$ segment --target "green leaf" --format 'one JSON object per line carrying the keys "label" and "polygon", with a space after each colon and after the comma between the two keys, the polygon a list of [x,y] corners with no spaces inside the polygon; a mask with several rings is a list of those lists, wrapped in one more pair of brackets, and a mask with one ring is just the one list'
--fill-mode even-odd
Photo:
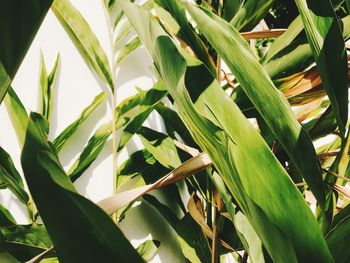
{"label": "green leaf", "polygon": [[192,262],[199,263],[206,262],[210,262],[211,257],[208,242],[202,230],[198,224],[193,220],[191,216],[187,213],[180,219],[177,218],[170,208],[163,204],[158,201],[155,197],[148,195],[142,197],[150,204],[156,208],[159,212],[169,223],[178,235],[178,239],[183,252],[184,256]]}
{"label": "green leaf", "polygon": [[157,250],[160,245],[160,241],[154,240],[148,240],[144,242],[137,248],[137,251],[142,258],[147,262],[151,261],[153,259],[157,252]]}
{"label": "green leaf", "polygon": [[145,92],[139,89],[139,94],[133,96],[126,99],[118,106],[116,110],[117,118],[117,128],[123,128],[118,147],[118,152],[126,145],[133,135],[137,132],[148,117],[158,104],[167,94],[167,92],[164,88],[163,83],[157,82],[153,87]]}
{"label": "green leaf", "polygon": [[305,31],[321,77],[323,85],[331,102],[332,108],[335,113],[340,133],[344,137],[345,135],[345,128],[348,117],[348,70],[346,49],[337,17],[329,0],[321,0],[323,1],[311,0],[307,1],[303,0],[297,0],[296,3],[303,21]]}
{"label": "green leaf", "polygon": [[54,13],[78,50],[88,66],[92,69],[95,74],[102,80],[113,90],[114,85],[113,83],[112,76],[110,71],[108,59],[98,40],[95,35],[86,21],[81,15],[77,9],[73,6],[69,0],[55,0],[51,8]]}
{"label": "green leaf", "polygon": [[181,28],[177,34],[186,44],[190,46],[193,51],[197,56],[209,69],[215,77],[215,69],[209,55],[203,42],[194,30],[190,24],[186,16],[186,13],[182,6],[179,4],[177,0],[156,0],[156,3],[170,13]]}
{"label": "green leaf", "polygon": [[243,89],[288,154],[305,179],[313,193],[321,205],[325,206],[325,187],[323,182],[318,160],[311,140],[308,134],[297,120],[287,100],[284,96],[275,86],[268,75],[263,69],[252,53],[249,46],[236,30],[225,21],[213,14],[189,4],[185,5],[198,26],[217,51],[222,57],[234,74]]}
{"label": "green leaf", "polygon": [[[325,241],[313,215],[300,193],[261,137],[228,96],[204,65],[197,60],[188,56],[186,52],[179,51],[171,40],[151,18],[149,14],[141,8],[122,0],[119,3],[140,37],[144,45],[149,51],[153,59],[160,78],[175,101],[176,106],[181,117],[189,128],[195,140],[205,152],[207,152],[231,193],[246,216],[265,247],[275,262],[295,262],[304,261],[333,262]],[[274,199],[274,206],[270,205]]]}
{"label": "green leaf", "polygon": [[93,162],[97,158],[99,154],[102,150],[111,134],[112,134],[112,123],[107,123],[98,128],[93,136],[89,140],[87,144],[78,158],[71,167],[68,172],[69,178],[73,181],[77,180],[83,173]]}
{"label": "green leaf", "polygon": [[230,24],[234,27],[239,31],[250,31],[265,17],[272,5],[274,1],[272,0],[248,0],[244,2],[244,3],[238,11],[230,22]]}
{"label": "green leaf", "polygon": [[11,226],[16,225],[16,222],[11,213],[4,207],[0,204],[0,225],[1,227],[6,226]]}
{"label": "green leaf", "polygon": [[30,1],[22,0],[5,0],[1,2],[0,29],[0,103],[1,103],[28,49],[52,2],[52,0],[34,0]]}
{"label": "green leaf", "polygon": [[223,4],[223,13],[222,17],[227,21],[231,21],[233,18],[235,16],[242,6],[244,1],[242,0],[225,0]]}
{"label": "green leaf", "polygon": [[181,161],[179,157],[179,154],[174,143],[173,139],[162,133],[158,132],[146,127],[141,127],[137,133],[147,151],[149,151],[155,158],[159,162],[165,167],[169,169],[174,169],[181,165]]}
{"label": "green leaf", "polygon": [[131,53],[139,47],[141,46],[141,43],[139,38],[138,37],[134,37],[134,38],[127,43],[127,44],[122,47],[118,56],[116,63],[119,64]]}
{"label": "green leaf", "polygon": [[36,224],[32,224],[28,225],[15,225],[4,227],[0,227],[1,238],[0,239],[0,250],[8,252],[12,254],[19,260],[24,261],[28,260],[52,246],[50,238],[44,226]]}
{"label": "green leaf", "polygon": [[21,101],[11,86],[8,90],[7,96],[5,96],[4,102],[11,121],[15,131],[19,144],[21,148],[23,147],[28,121],[28,114]]}
{"label": "green leaf", "polygon": [[60,62],[60,55],[58,54],[54,65],[52,70],[48,75],[47,72],[46,67],[43,55],[41,52],[41,67],[40,71],[39,92],[39,97],[41,100],[39,108],[39,112],[50,121],[53,105],[54,99],[53,94],[54,96],[54,91],[55,83],[57,72]]}
{"label": "green leaf", "polygon": [[82,196],[76,193],[73,185],[65,173],[59,162],[57,155],[54,151],[52,146],[47,141],[47,136],[45,128],[47,124],[41,116],[35,113],[31,113],[25,142],[21,157],[22,167],[30,190],[41,217],[51,238],[60,261],[67,262],[143,262],[143,261],[108,215],[103,212],[98,206]]}
{"label": "green leaf", "polygon": [[340,263],[344,263],[349,262],[350,258],[350,255],[348,251],[348,245],[350,241],[350,216],[348,216],[341,221],[331,230],[329,234],[327,234],[326,239],[327,243],[335,261],[335,262]]}
{"label": "green leaf", "polygon": [[28,205],[29,199],[29,197],[26,191],[25,191],[22,179],[19,173],[15,167],[13,162],[9,154],[1,147],[0,148],[0,188],[8,188],[23,204]]}
{"label": "green leaf", "polygon": [[76,131],[80,126],[90,115],[105,99],[105,94],[106,93],[102,92],[100,94],[96,96],[90,105],[84,109],[80,115],[77,120],[76,120],[72,123],[60,133],[58,137],[53,141],[53,145],[56,147],[57,151],[60,151],[63,146]]}

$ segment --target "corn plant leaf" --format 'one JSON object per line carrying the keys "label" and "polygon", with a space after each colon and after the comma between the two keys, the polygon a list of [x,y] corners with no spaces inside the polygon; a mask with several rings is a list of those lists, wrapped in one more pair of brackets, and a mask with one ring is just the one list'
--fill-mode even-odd
{"label": "corn plant leaf", "polygon": [[[317,199],[321,205],[325,205],[325,189],[317,157],[311,140],[307,133],[297,120],[287,100],[277,89],[269,77],[251,52],[247,43],[242,39],[237,31],[224,20],[210,13],[189,4],[185,5],[201,30],[216,49],[233,72],[240,83],[242,88],[254,105],[277,138],[305,179]],[[268,105],[265,101],[271,101]]]}
{"label": "corn plant leaf", "polygon": [[[173,98],[180,115],[190,130],[196,141],[209,155],[219,173],[223,178],[233,196],[246,216],[274,261],[294,262],[310,259],[322,262],[333,262],[325,241],[309,208],[298,190],[258,133],[247,120],[205,67],[196,59],[188,57],[187,53],[177,49],[172,41],[146,11],[125,1],[119,2],[129,20],[133,25],[144,45],[152,56],[160,78]],[[269,205],[271,200],[280,200],[273,206]],[[219,28],[215,28],[216,34]]]}
{"label": "corn plant leaf", "polygon": [[95,262],[99,261],[106,262],[124,262],[128,261],[135,262],[143,262],[143,261],[108,215],[103,212],[100,208],[84,197],[76,193],[74,186],[68,178],[60,164],[57,155],[53,149],[55,148],[47,142],[47,124],[42,116],[35,113],[31,113],[27,131],[26,138],[21,157],[21,162],[28,186],[30,190],[41,217],[51,238],[60,261],[67,262]]}
{"label": "corn plant leaf", "polygon": [[228,1],[224,1],[223,6],[222,17],[227,21],[231,21],[233,18],[237,13],[242,6],[242,4],[245,2],[242,0],[226,0]]}
{"label": "corn plant leaf", "polygon": [[153,259],[157,252],[157,250],[160,245],[160,241],[156,240],[147,240],[140,245],[138,246],[137,251],[142,258],[147,262],[151,261]]}
{"label": "corn plant leaf", "polygon": [[335,113],[339,129],[342,135],[345,136],[345,128],[348,116],[348,81],[347,72],[348,74],[347,58],[344,41],[337,17],[329,0],[316,1],[312,0],[308,1],[302,0],[297,0],[296,3],[303,21],[306,34],[313,54],[322,79],[323,85],[331,102],[332,108]]}
{"label": "corn plant leaf", "polygon": [[15,167],[10,155],[1,147],[0,148],[0,188],[8,188],[23,204],[28,205],[29,199],[29,197],[26,191],[25,191],[22,179],[19,173]]}
{"label": "corn plant leaf", "polygon": [[139,90],[139,94],[133,96],[126,99],[118,106],[116,110],[117,118],[117,128],[122,128],[122,132],[118,147],[118,151],[122,150],[125,145],[126,145],[133,135],[137,132],[148,117],[155,108],[158,103],[168,94],[161,82],[157,82],[152,88],[145,92],[146,91]]}
{"label": "corn plant leaf", "polygon": [[250,31],[265,17],[272,5],[274,1],[272,0],[246,0],[235,15],[229,23],[239,31]]}
{"label": "corn plant leaf", "polygon": [[182,164],[178,152],[174,143],[173,139],[162,133],[158,132],[146,127],[142,127],[138,130],[137,134],[140,138],[146,150],[150,152],[155,158],[158,161],[165,167],[169,169],[174,169]]}
{"label": "corn plant leaf", "polygon": [[14,255],[19,260],[23,262],[30,259],[36,255],[44,251],[52,246],[50,238],[44,226],[39,224],[19,225],[11,225],[13,226],[0,227],[0,231],[1,235],[0,240],[0,250],[8,252]]}
{"label": "corn plant leaf", "polygon": [[0,103],[1,103],[30,45],[52,2],[52,0],[36,0],[32,1],[20,0],[15,1],[11,0],[5,0],[1,2],[0,29]]}
{"label": "corn plant leaf", "polygon": [[178,1],[174,0],[156,0],[155,2],[160,6],[170,13],[180,27],[179,31],[177,34],[186,44],[190,46],[193,51],[197,56],[210,70],[213,75],[215,75],[215,69],[209,55],[203,42],[194,30],[188,21],[185,11]]}
{"label": "corn plant leaf", "polygon": [[96,130],[94,134],[89,140],[84,148],[82,152],[69,170],[68,173],[69,178],[73,181],[77,180],[84,172],[93,162],[98,156],[104,147],[108,139],[112,133],[112,123],[106,123]]}
{"label": "corn plant leaf", "polygon": [[158,201],[155,197],[148,195],[144,196],[144,198],[148,203],[156,208],[159,212],[169,223],[171,227],[175,230],[178,235],[178,239],[183,252],[184,256],[192,262],[198,263],[203,262],[210,262],[210,251],[209,247],[208,242],[201,228],[192,218],[188,213],[181,219],[177,218],[170,208],[163,204]]}
{"label": "corn plant leaf", "polygon": [[16,133],[17,139],[20,146],[21,147],[23,146],[27,127],[28,119],[28,115],[26,110],[23,104],[12,87],[10,87],[6,96],[5,95],[4,103],[12,124]]}
{"label": "corn plant leaf", "polygon": [[110,88],[113,89],[113,82],[110,71],[108,59],[98,40],[88,24],[77,9],[73,6],[69,0],[55,0],[51,8],[54,13],[78,50],[86,63],[100,79],[107,83]]}
{"label": "corn plant leaf", "polygon": [[350,241],[350,216],[348,216],[341,221],[327,234],[326,239],[328,245],[335,261],[335,262],[344,263],[349,262],[350,258],[347,245]]}
{"label": "corn plant leaf", "polygon": [[139,38],[138,37],[134,37],[134,38],[130,40],[127,44],[122,47],[118,56],[116,63],[119,64],[131,53],[139,47],[141,46],[141,43]]}
{"label": "corn plant leaf", "polygon": [[16,221],[12,215],[5,207],[0,204],[0,226],[3,227],[16,225]]}
{"label": "corn plant leaf", "polygon": [[50,120],[53,106],[54,98],[54,90],[56,77],[58,69],[60,62],[60,55],[58,54],[54,65],[53,68],[49,74],[48,75],[43,55],[41,52],[41,59],[39,89],[39,98],[41,99],[39,107],[39,112],[43,114],[47,119],[49,122]]}
{"label": "corn plant leaf", "polygon": [[94,98],[94,99],[89,106],[84,109],[80,115],[77,120],[76,120],[72,123],[59,134],[57,138],[53,141],[53,145],[56,147],[57,151],[60,151],[61,149],[68,140],[76,131],[83,122],[89,117],[91,113],[93,113],[100,104],[105,101],[105,94],[106,93],[102,92]]}

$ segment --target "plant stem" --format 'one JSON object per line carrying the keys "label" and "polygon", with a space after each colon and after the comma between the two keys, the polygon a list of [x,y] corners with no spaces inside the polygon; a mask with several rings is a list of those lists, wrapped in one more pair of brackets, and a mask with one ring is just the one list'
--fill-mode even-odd
{"label": "plant stem", "polygon": [[[110,88],[111,92],[112,122],[112,162],[113,186],[112,191],[113,195],[116,194],[118,186],[117,168],[118,166],[117,139],[116,122],[117,120],[115,111],[117,104],[116,92],[117,88],[116,83],[118,71],[115,61],[116,55],[116,51],[113,38],[113,26],[111,23],[109,14],[108,9],[105,5],[103,0],[101,0],[105,14],[106,22],[109,36],[110,46],[111,51],[109,60],[112,77],[113,86]],[[116,216],[114,219],[116,220]]]}

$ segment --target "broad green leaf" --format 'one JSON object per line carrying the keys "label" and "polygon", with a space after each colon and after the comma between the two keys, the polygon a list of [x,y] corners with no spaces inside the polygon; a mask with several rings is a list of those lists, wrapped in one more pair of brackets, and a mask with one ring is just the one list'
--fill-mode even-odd
{"label": "broad green leaf", "polygon": [[43,55],[41,52],[41,67],[40,71],[39,92],[39,99],[41,99],[39,106],[39,112],[43,114],[43,116],[47,118],[48,121],[50,121],[53,107],[54,99],[54,91],[55,83],[57,72],[60,62],[60,55],[58,54],[54,65],[52,70],[48,75]]}
{"label": "broad green leaf", "polygon": [[89,106],[84,109],[80,115],[77,120],[76,120],[72,123],[60,133],[58,137],[53,141],[53,145],[56,147],[57,151],[60,151],[63,146],[85,120],[89,117],[91,113],[93,113],[96,108],[105,100],[105,93],[103,92],[98,95],[97,95]]}
{"label": "broad green leaf", "polygon": [[1,2],[0,27],[0,103],[1,103],[30,45],[52,2],[52,0],[34,0],[30,1],[22,0],[5,0]]}
{"label": "broad green leaf", "polygon": [[239,31],[251,31],[265,16],[268,12],[272,5],[274,1],[272,0],[248,0],[244,2],[244,3],[229,23]]}
{"label": "broad green leaf", "polygon": [[169,169],[174,169],[181,165],[181,161],[179,157],[179,154],[174,143],[173,139],[162,133],[158,132],[146,127],[143,127],[138,130],[137,134],[140,138],[146,150],[150,152],[155,158],[159,162],[165,167]]}
{"label": "broad green leaf", "polygon": [[94,33],[86,21],[81,15],[77,9],[73,6],[69,0],[55,0],[51,8],[54,13],[78,50],[83,58],[87,64],[100,79],[102,80],[113,90],[114,86],[111,73],[110,71],[108,59],[106,55]]}
{"label": "broad green leaf", "polygon": [[23,262],[30,259],[36,255],[42,252],[52,246],[50,238],[44,226],[36,224],[32,224],[28,225],[15,225],[4,227],[0,227],[0,231],[1,235],[0,240],[0,251],[5,251],[10,253],[13,255],[19,260]]}
{"label": "broad green leaf", "polygon": [[13,162],[9,154],[1,147],[0,148],[0,188],[8,188],[23,204],[28,205],[29,199],[29,197],[26,191],[25,191],[22,179],[19,173],[15,167]]}
{"label": "broad green leaf", "polygon": [[28,114],[21,101],[15,92],[12,87],[10,87],[7,94],[4,99],[5,106],[10,118],[12,124],[16,133],[17,138],[19,144],[21,148],[23,147],[28,120]]}
{"label": "broad green leaf", "polygon": [[234,74],[243,89],[290,157],[305,179],[313,193],[321,205],[325,206],[325,189],[317,157],[311,140],[308,134],[296,119],[292,110],[287,100],[279,90],[275,86],[268,75],[263,69],[250,50],[248,45],[235,29],[222,19],[206,11],[189,4],[185,5],[198,26],[217,51],[222,57]]}
{"label": "broad green leaf", "polygon": [[156,208],[159,212],[169,223],[172,228],[176,231],[181,248],[184,255],[191,262],[197,263],[210,262],[211,255],[208,242],[201,228],[192,218],[188,213],[179,220],[170,208],[163,204],[158,201],[155,197],[148,195],[143,197],[148,203]]}
{"label": "broad green leaf", "polygon": [[139,38],[138,37],[134,37],[134,38],[127,43],[127,44],[122,47],[118,56],[116,63],[119,64],[131,53],[139,47],[141,46],[141,43]]}
{"label": "broad green leaf", "polygon": [[73,185],[65,173],[60,163],[52,145],[47,142],[47,124],[42,116],[35,113],[31,113],[27,131],[26,138],[21,157],[22,167],[30,190],[41,217],[51,238],[59,260],[65,262],[143,262],[143,261],[117,227],[108,215],[103,212],[100,208],[90,201],[82,196],[77,194]]}
{"label": "broad green leaf", "polygon": [[153,259],[157,252],[157,250],[160,245],[160,241],[154,240],[147,240],[140,245],[138,246],[137,251],[142,258],[147,262],[151,261]]}
{"label": "broad green leaf", "polygon": [[350,216],[348,216],[338,223],[330,232],[326,237],[326,239],[327,243],[335,261],[335,262],[344,263],[349,262],[350,258],[350,255],[348,249],[348,245],[350,241]]}
{"label": "broad green leaf", "polygon": [[348,71],[347,58],[344,41],[337,17],[329,0],[321,0],[323,1],[311,0],[307,1],[303,0],[297,0],[296,3],[303,21],[306,34],[319,71],[324,87],[331,102],[332,108],[335,113],[339,129],[343,137],[345,136],[345,128],[348,116],[348,79],[347,75]]}
{"label": "broad green leaf", "polygon": [[186,17],[186,13],[182,6],[178,2],[177,0],[156,0],[155,2],[160,6],[170,13],[181,28],[177,34],[186,44],[190,46],[193,51],[197,56],[209,69],[215,76],[215,69],[211,60],[208,52],[203,42],[194,30]]}
{"label": "broad green leaf", "polygon": [[96,130],[95,134],[90,138],[79,157],[74,163],[68,172],[69,177],[73,182],[80,177],[83,173],[93,162],[97,158],[99,154],[102,150],[108,139],[112,133],[112,123],[106,123]]}
{"label": "broad green leaf", "polygon": [[[211,75],[205,66],[195,59],[188,57],[187,52],[179,51],[171,40],[151,18],[149,14],[141,8],[122,0],[119,2],[153,59],[160,78],[175,101],[176,106],[181,117],[189,128],[196,141],[204,151],[208,153],[216,168],[240,207],[246,216],[274,261],[279,262],[295,262],[309,260],[321,262],[333,262],[325,241],[309,208],[302,196],[278,161],[258,133]],[[272,207],[271,200],[278,200]]]}

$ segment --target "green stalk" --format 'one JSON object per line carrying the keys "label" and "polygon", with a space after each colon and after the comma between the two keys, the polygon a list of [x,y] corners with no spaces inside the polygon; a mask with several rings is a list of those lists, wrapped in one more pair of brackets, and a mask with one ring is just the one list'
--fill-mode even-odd
{"label": "green stalk", "polygon": [[[111,23],[109,13],[105,5],[103,0],[101,0],[105,14],[106,21],[108,32],[110,44],[111,52],[109,61],[112,75],[112,81],[114,86],[110,87],[112,100],[111,99],[112,117],[112,163],[113,185],[112,192],[114,196],[117,192],[118,184],[117,167],[118,167],[117,139],[116,122],[117,120],[115,112],[117,102],[116,95],[116,83],[118,68],[117,70],[115,61],[116,57],[116,51],[113,39],[113,26]],[[116,222],[116,213],[113,217]]]}

